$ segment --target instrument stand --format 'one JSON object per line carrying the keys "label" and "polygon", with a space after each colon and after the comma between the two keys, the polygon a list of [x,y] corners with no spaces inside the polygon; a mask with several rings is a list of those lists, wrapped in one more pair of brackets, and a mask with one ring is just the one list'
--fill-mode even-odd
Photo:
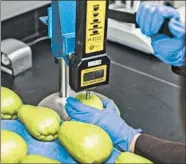
{"label": "instrument stand", "polygon": [[59,115],[62,120],[68,120],[68,116],[66,112],[64,107],[66,103],[66,98],[69,96],[73,96],[76,94],[70,89],[69,82],[69,71],[68,67],[65,62],[63,58],[59,59],[59,92],[55,93],[52,94],[43,99],[38,105],[39,106],[47,107],[52,109],[56,111]]}

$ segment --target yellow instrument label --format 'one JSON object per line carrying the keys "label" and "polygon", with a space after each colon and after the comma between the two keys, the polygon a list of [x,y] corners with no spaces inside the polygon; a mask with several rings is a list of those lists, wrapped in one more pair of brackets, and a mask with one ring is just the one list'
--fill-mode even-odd
{"label": "yellow instrument label", "polygon": [[106,0],[87,0],[86,26],[86,40],[85,53],[87,54],[95,52],[102,51],[104,48],[105,27],[106,7]]}
{"label": "yellow instrument label", "polygon": [[[106,75],[107,65],[104,65],[96,67],[86,69],[81,71],[81,87],[89,86],[90,85],[104,82],[105,80],[106,82]],[[90,79],[91,80],[85,80],[85,76],[88,75]],[[97,74],[99,70],[100,72],[101,70],[101,75],[99,74]],[[99,76],[96,76],[97,75]]]}

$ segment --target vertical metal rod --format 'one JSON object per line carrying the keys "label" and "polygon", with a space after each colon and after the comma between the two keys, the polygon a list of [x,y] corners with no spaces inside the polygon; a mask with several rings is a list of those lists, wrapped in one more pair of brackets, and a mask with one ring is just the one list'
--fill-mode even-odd
{"label": "vertical metal rod", "polygon": [[65,62],[63,58],[61,59],[59,59],[59,97],[64,97],[64,98],[69,96],[69,72],[68,74],[69,69]]}
{"label": "vertical metal rod", "polygon": [[86,91],[86,98],[87,100],[90,99],[90,92],[92,91]]}

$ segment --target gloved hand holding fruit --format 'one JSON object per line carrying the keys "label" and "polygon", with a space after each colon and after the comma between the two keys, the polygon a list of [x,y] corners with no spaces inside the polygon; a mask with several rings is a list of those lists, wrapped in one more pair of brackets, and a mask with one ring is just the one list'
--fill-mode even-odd
{"label": "gloved hand holding fruit", "polygon": [[[125,121],[119,116],[115,105],[113,101],[108,99],[107,100],[103,100],[102,105],[103,103],[103,107],[100,111],[100,104],[101,100],[95,95],[91,95],[95,98],[91,98],[87,100],[85,95],[81,94],[81,96],[76,96],[76,98],[70,97],[67,100],[66,108],[67,112],[71,118],[72,120],[89,123],[89,124],[86,125],[93,124],[94,124],[100,127],[106,131],[109,135],[110,136],[115,148],[120,150],[124,153],[119,154],[115,153],[115,149],[112,150],[114,150],[110,158],[111,159],[117,163],[152,163],[151,161],[145,158],[140,156],[133,153],[125,152],[123,151],[129,151],[129,148],[132,141],[136,139],[141,131],[140,129],[135,129],[127,125]],[[103,142],[106,142],[104,147],[108,147],[106,149],[108,152],[109,148],[109,145],[107,139],[105,138]],[[82,130],[81,134],[87,134],[83,132],[87,130]],[[105,157],[102,152],[101,154],[102,160],[104,156]],[[98,162],[95,158],[92,162]],[[81,137],[79,138],[83,138],[87,135]],[[65,136],[64,133],[62,138]],[[99,152],[98,150],[95,152]],[[134,152],[133,149],[132,152]],[[102,149],[105,151],[103,148]]]}
{"label": "gloved hand holding fruit", "polygon": [[101,111],[97,109],[81,103],[80,101],[75,98],[71,97],[67,98],[67,103],[65,107],[68,114],[73,120],[89,123],[94,124],[101,127],[102,128],[108,133],[111,138],[114,145],[114,146],[120,150],[125,151],[129,151],[129,147],[131,142],[136,134],[137,134],[142,131],[139,129],[134,129],[126,124],[126,123],[117,113],[115,108],[115,104],[110,100],[104,100],[103,103],[104,109]]}

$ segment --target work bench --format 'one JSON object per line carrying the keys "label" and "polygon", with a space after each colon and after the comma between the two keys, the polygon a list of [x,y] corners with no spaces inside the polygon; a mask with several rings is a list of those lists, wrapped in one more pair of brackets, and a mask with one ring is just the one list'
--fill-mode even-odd
{"label": "work bench", "polygon": [[[95,91],[102,93],[115,101],[119,108],[121,113],[121,117],[130,125],[136,128],[142,128],[144,132],[156,136],[173,141],[178,141],[185,142],[185,137],[184,132],[182,132],[178,110],[177,110],[179,103],[180,77],[171,72],[170,66],[160,62],[151,55],[143,53],[115,43],[108,42],[107,47],[107,52],[111,59],[111,68],[110,85],[99,87]],[[58,65],[53,61],[55,61],[51,54],[50,44],[48,40],[46,40],[32,46],[33,56],[33,68],[14,78],[2,72],[1,78],[3,86],[10,88],[17,92],[22,98],[24,103],[36,105],[44,98],[50,94],[58,91]]]}

